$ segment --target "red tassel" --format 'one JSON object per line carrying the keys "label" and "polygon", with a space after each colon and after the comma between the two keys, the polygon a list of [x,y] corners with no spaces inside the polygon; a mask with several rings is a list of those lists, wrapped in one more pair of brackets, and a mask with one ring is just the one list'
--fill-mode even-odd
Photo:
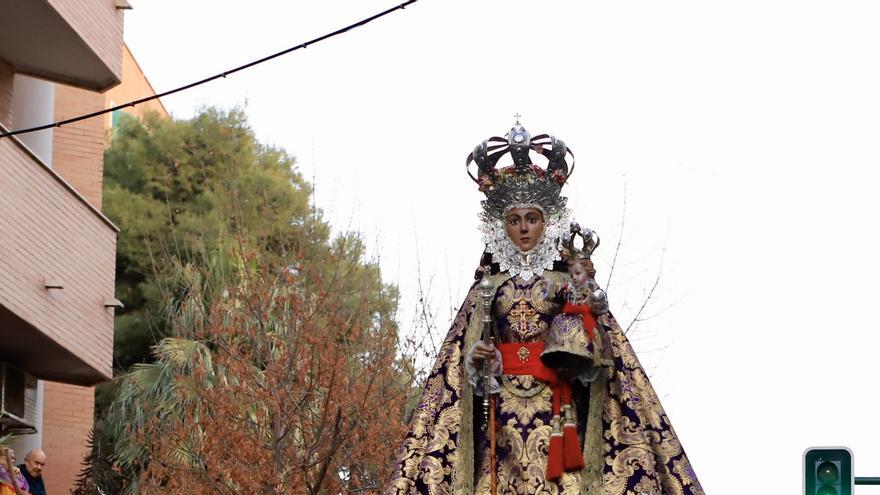
{"label": "red tassel", "polygon": [[556,434],[551,434],[549,446],[548,459],[548,464],[546,474],[546,480],[555,480],[561,477],[564,471],[563,436]]}
{"label": "red tassel", "polygon": [[575,425],[569,424],[564,427],[564,434],[563,438],[564,450],[564,465],[565,471],[573,471],[581,469],[585,466]]}

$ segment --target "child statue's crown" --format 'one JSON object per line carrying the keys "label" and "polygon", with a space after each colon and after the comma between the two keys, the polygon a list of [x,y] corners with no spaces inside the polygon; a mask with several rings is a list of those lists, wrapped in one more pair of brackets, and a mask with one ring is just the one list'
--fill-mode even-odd
{"label": "child statue's crown", "polygon": [[[600,243],[600,238],[596,232],[588,228],[583,228],[577,223],[571,223],[570,228],[570,235],[562,239],[561,244],[561,253],[562,257],[565,261],[570,262],[580,259],[590,259],[593,253],[598,247]],[[581,238],[582,247],[577,247],[575,240]]]}

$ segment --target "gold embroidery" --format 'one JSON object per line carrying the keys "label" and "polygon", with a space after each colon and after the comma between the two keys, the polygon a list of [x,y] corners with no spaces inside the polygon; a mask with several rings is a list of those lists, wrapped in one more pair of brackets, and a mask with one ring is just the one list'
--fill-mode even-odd
{"label": "gold embroidery", "polygon": [[521,295],[515,301],[514,308],[508,313],[511,320],[511,327],[515,329],[519,337],[523,339],[530,337],[540,332],[539,325],[540,317],[537,311],[530,305],[528,300]]}
{"label": "gold embroidery", "polygon": [[[552,430],[549,420],[552,404],[550,388],[530,376],[503,376],[499,407],[502,416],[509,419],[498,432],[498,445],[504,454],[499,457],[499,495],[572,495],[577,494],[630,495],[643,492],[653,495],[705,495],[656,395],[622,330],[610,315],[602,315],[600,321],[596,354],[612,362],[589,388],[591,397],[584,450],[587,467],[578,473],[567,473],[555,483],[545,480],[547,447]],[[430,377],[413,417],[388,494],[452,495],[488,492],[488,451],[474,446],[472,391],[462,369],[463,350],[479,340],[481,313],[473,290],[465,302],[443,344],[434,370],[445,367],[445,373]],[[502,274],[492,279],[496,287],[502,284],[493,310],[509,318],[510,338],[516,342],[525,329],[527,341],[539,338],[546,329],[544,311],[552,294],[539,284],[517,291],[513,283]],[[555,287],[556,274],[548,272],[549,287]],[[474,462],[473,453],[484,456],[479,463]],[[472,472],[475,463],[482,467],[479,473]],[[498,312],[504,306],[510,311]]]}
{"label": "gold embroidery", "polygon": [[635,485],[634,489],[635,493],[642,494],[651,495],[660,494],[660,489],[657,481],[655,478],[647,476],[642,476],[638,483]]}
{"label": "gold embroidery", "polygon": [[[405,439],[399,455],[399,462],[387,489],[388,494],[411,494],[415,487],[415,480],[419,479],[427,486],[430,494],[448,494],[465,485],[452,471],[452,467],[460,457],[459,448],[467,450],[469,433],[462,423],[461,418],[471,414],[471,410],[464,411],[470,404],[470,390],[466,386],[466,380],[459,379],[463,375],[461,347],[462,334],[479,333],[479,321],[475,321],[470,317],[478,314],[476,303],[476,291],[472,290],[465,301],[442,345],[432,373],[411,420],[409,433]],[[454,445],[452,434],[458,434],[460,445]],[[445,457],[429,455],[429,452],[445,452]],[[446,366],[445,376],[436,372]],[[444,380],[452,387],[452,391],[444,387]],[[460,396],[454,398],[453,391]]]}
{"label": "gold embroidery", "polygon": [[524,346],[522,346],[518,351],[517,355],[519,359],[520,362],[524,364],[524,363],[528,362],[529,358],[531,354],[528,348]]}
{"label": "gold embroidery", "polygon": [[[535,415],[541,411],[549,411],[552,406],[551,400],[552,396],[552,390],[543,383],[536,380],[532,387],[523,388],[518,384],[507,381],[502,381],[503,385],[500,394],[501,412],[514,414],[522,424],[527,424]],[[536,388],[538,392],[533,392]]]}
{"label": "gold embroidery", "polygon": [[[608,343],[614,359],[619,360],[613,371],[609,369],[607,375],[611,380],[604,406],[604,421],[608,428],[602,434],[607,441],[605,463],[612,468],[603,475],[603,491],[609,495],[621,495],[643,491],[650,494],[679,495],[686,493],[694,495],[705,495],[694,475],[690,463],[685,455],[655,392],[637,359],[633,350],[614,318],[609,315],[600,317],[599,335],[604,343]],[[636,492],[627,491],[627,486],[639,468],[645,473],[638,479]],[[628,413],[624,414],[624,405]]]}
{"label": "gold embroidery", "polygon": [[682,461],[673,461],[673,472],[679,476],[681,480],[684,485],[694,485],[696,481],[692,476],[692,473],[690,469],[689,463]]}
{"label": "gold embroidery", "polygon": [[545,272],[543,279],[538,279],[530,285],[518,278],[509,279],[498,289],[496,298],[493,304],[493,310],[496,316],[507,319],[509,323],[510,334],[508,338],[512,341],[533,341],[538,339],[546,332],[548,325],[547,321],[542,320],[542,315],[546,319],[559,313],[561,307],[555,300],[560,287],[564,285],[562,278],[566,275],[553,272]]}
{"label": "gold embroidery", "polygon": [[502,387],[507,389],[509,393],[517,397],[524,398],[529,398],[534,396],[541,392],[547,385],[543,382],[536,380],[532,375],[502,375],[501,380]]}
{"label": "gold embroidery", "polygon": [[[580,495],[581,472],[567,472],[556,482],[546,480],[547,449],[552,428],[537,418],[533,418],[532,426],[523,439],[522,427],[517,424],[517,420],[511,419],[498,431],[498,448],[507,450],[507,456],[498,464],[498,493],[506,495]],[[476,491],[477,495],[485,495],[489,493],[489,476],[488,467],[482,470]]]}
{"label": "gold embroidery", "polygon": [[555,296],[558,291],[557,286],[558,284],[545,279],[534,284],[523,296],[528,298],[532,303],[535,310],[544,315],[557,315],[562,307],[554,301]]}
{"label": "gold embroidery", "polygon": [[[660,482],[663,487],[663,495],[684,495],[684,488],[681,482],[667,472],[665,472],[660,474]],[[703,494],[702,490],[697,490],[697,487],[692,487],[692,492],[701,495]]]}

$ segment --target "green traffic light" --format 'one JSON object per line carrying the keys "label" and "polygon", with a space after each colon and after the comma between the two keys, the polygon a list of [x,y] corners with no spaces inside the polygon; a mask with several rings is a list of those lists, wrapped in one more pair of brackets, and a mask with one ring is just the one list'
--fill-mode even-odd
{"label": "green traffic light", "polygon": [[829,461],[823,461],[817,468],[817,476],[819,480],[823,483],[833,483],[837,481],[839,477],[838,468],[833,462]]}
{"label": "green traffic light", "polygon": [[803,495],[853,495],[853,485],[852,452],[844,447],[811,447],[804,452],[803,461]]}
{"label": "green traffic light", "polygon": [[816,491],[816,495],[838,495],[838,494],[837,490],[833,487],[829,485],[823,485]]}

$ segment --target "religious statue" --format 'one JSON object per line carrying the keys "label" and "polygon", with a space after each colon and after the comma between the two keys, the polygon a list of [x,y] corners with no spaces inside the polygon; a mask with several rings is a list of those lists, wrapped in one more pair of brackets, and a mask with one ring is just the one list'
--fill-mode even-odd
{"label": "religious statue", "polygon": [[28,484],[20,470],[15,464],[15,458],[14,451],[10,448],[0,445],[0,495],[25,495],[30,493]]}
{"label": "religious statue", "polygon": [[[547,133],[532,137],[518,121],[505,137],[494,137],[480,143],[467,158],[468,173],[485,195],[480,216],[485,250],[475,282],[455,318],[424,387],[403,442],[386,494],[479,495],[586,494],[621,495],[695,495],[704,493],[651,384],[618,323],[608,311],[604,292],[599,288],[590,256],[599,243],[593,232],[572,223],[561,189],[574,170],[573,152],[560,140]],[[532,162],[532,154],[548,161],[544,168]],[[498,160],[508,154],[513,164],[498,167]],[[469,171],[472,161],[477,167],[476,177]]]}

